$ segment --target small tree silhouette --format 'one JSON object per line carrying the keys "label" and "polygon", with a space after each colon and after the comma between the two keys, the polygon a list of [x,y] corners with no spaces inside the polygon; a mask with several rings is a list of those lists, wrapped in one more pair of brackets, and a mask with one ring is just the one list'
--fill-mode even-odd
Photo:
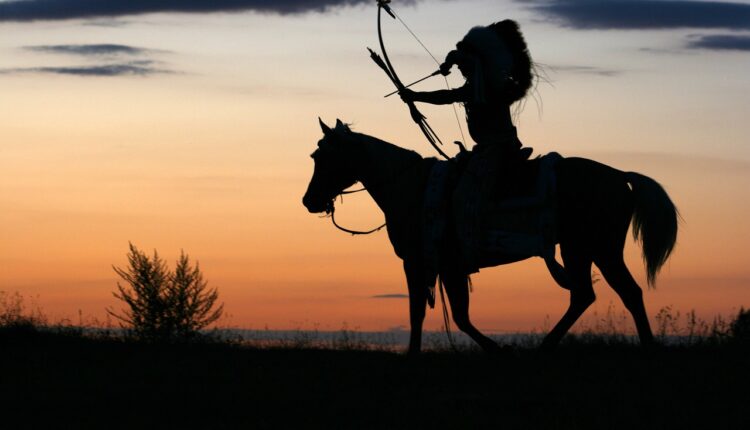
{"label": "small tree silhouette", "polygon": [[129,242],[128,267],[124,269],[113,266],[114,271],[125,281],[125,285],[117,282],[117,291],[112,294],[128,306],[119,313],[108,308],[107,312],[120,321],[122,326],[131,329],[136,336],[145,340],[154,341],[176,339],[182,340],[195,336],[199,331],[220,318],[223,312],[223,303],[215,308],[218,297],[218,289],[210,289],[201,272],[197,262],[194,267],[190,265],[189,257],[182,251],[174,272],[170,272],[166,264],[155,251],[151,258]]}
{"label": "small tree silhouette", "polygon": [[218,291],[214,289],[208,289],[208,283],[204,280],[197,261],[191,268],[188,256],[182,251],[169,285],[170,299],[169,313],[174,325],[176,335],[183,337],[188,337],[216,321],[220,318],[223,312],[223,303],[214,309],[218,297]]}
{"label": "small tree silhouette", "polygon": [[737,316],[730,326],[730,334],[733,340],[743,344],[750,345],[750,309],[746,310],[742,306]]}

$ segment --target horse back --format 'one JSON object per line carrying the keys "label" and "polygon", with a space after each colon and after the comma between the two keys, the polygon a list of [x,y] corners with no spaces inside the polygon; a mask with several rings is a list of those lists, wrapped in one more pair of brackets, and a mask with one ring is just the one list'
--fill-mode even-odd
{"label": "horse back", "polygon": [[558,224],[559,242],[593,243],[591,241],[610,240],[613,234],[624,242],[633,211],[633,197],[624,172],[601,163],[583,158],[572,157],[561,160],[556,167],[557,180]]}

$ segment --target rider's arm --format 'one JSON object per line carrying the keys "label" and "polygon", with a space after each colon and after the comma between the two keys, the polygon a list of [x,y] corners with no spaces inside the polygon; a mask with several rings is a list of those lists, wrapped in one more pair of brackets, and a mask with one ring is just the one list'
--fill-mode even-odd
{"label": "rider's arm", "polygon": [[468,102],[470,93],[468,90],[466,85],[459,88],[448,90],[440,90],[429,92],[416,92],[406,89],[401,94],[403,99],[407,100],[408,99],[417,102],[421,102],[439,105],[450,104],[457,102]]}

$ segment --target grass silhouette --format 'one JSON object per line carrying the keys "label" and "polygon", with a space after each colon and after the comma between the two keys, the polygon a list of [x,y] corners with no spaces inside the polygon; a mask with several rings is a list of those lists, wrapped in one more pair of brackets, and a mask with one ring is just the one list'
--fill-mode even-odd
{"label": "grass silhouette", "polygon": [[189,342],[157,344],[124,337],[116,330],[90,331],[80,327],[37,324],[4,324],[0,329],[0,403],[5,411],[3,428],[279,428],[369,429],[442,428],[608,429],[645,428],[743,428],[747,421],[745,412],[750,374],[747,343],[733,341],[731,332],[688,343],[671,343],[645,351],[627,337],[596,336],[591,329],[569,337],[555,352],[541,355],[532,340],[520,341],[501,356],[489,356],[472,348],[459,351],[434,349],[414,358],[367,344],[350,331],[327,344],[316,343],[314,335],[284,344],[262,346],[234,338],[207,336]]}

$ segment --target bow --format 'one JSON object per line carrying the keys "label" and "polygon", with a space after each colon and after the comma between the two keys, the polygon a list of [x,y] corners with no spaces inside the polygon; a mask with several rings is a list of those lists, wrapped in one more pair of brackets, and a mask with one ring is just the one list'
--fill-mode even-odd
{"label": "bow", "polygon": [[[387,55],[382,35],[381,18],[383,9],[393,18],[396,19],[395,15],[388,5],[391,0],[377,0],[378,8],[377,22],[379,43],[382,57],[368,47],[369,54],[373,60],[387,75],[396,87],[397,91],[403,91],[406,87],[399,78]],[[419,127],[429,142],[440,155],[449,160],[452,159],[445,152],[441,150],[438,144],[442,145],[442,141],[427,122],[426,118],[417,108],[413,101],[405,101],[409,109],[411,117]]]}

